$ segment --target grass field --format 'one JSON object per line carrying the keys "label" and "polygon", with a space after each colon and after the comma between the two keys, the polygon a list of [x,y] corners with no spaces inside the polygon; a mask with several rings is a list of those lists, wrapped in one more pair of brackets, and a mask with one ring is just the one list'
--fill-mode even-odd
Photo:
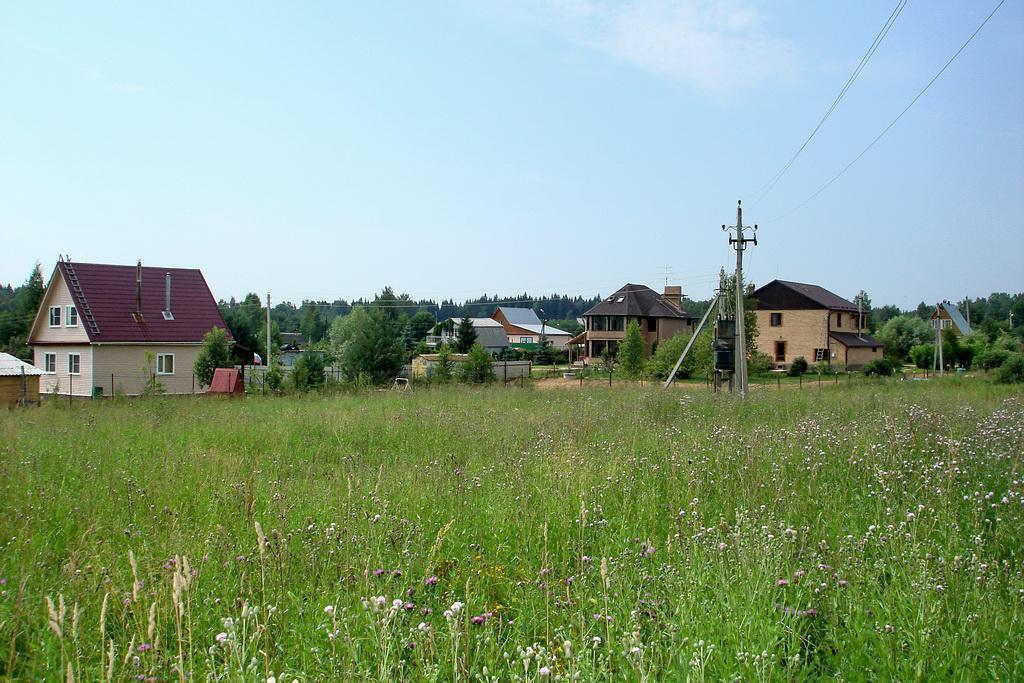
{"label": "grass field", "polygon": [[1024,399],[1019,390],[953,378],[942,382],[868,382],[816,390],[754,393],[745,403],[701,392],[594,386],[584,391],[454,387],[406,394],[238,400],[161,399],[52,405],[0,414],[0,678],[39,680],[408,680],[1020,680],[1024,675],[1024,472]]}

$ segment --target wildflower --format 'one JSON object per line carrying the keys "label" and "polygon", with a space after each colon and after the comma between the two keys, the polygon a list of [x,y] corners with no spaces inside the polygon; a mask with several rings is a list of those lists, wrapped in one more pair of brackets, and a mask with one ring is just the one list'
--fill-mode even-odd
{"label": "wildflower", "polygon": [[455,616],[460,613],[464,606],[463,602],[456,601],[451,605],[450,610]]}
{"label": "wildflower", "polygon": [[481,625],[485,622],[485,618],[481,615],[471,617],[471,622],[475,625]]}
{"label": "wildflower", "polygon": [[328,605],[324,607],[324,612],[329,615],[333,616],[335,609],[333,605]]}
{"label": "wildflower", "polygon": [[787,579],[781,578],[776,581],[776,586],[779,587],[786,587],[790,585],[790,581]]}
{"label": "wildflower", "polygon": [[802,570],[799,570],[794,573],[794,577],[797,578],[801,578],[806,575],[806,571]]}
{"label": "wildflower", "polygon": [[631,648],[630,653],[630,654],[634,655],[638,655],[642,652],[641,651],[640,647],[636,646],[635,646]]}
{"label": "wildflower", "polygon": [[438,582],[438,576],[433,575],[427,578],[426,578],[424,582],[426,586],[435,586]]}
{"label": "wildflower", "polygon": [[592,557],[591,557],[587,555],[583,555],[581,559],[583,563],[590,563],[593,561]]}
{"label": "wildflower", "polygon": [[228,634],[225,632],[219,632],[215,637],[216,642],[222,644],[228,640]]}
{"label": "wildflower", "polygon": [[378,568],[373,571],[373,575],[376,577],[380,577],[387,571],[381,568]]}
{"label": "wildflower", "polygon": [[543,678],[549,677],[551,672],[548,666],[543,666],[538,669],[538,675]]}
{"label": "wildflower", "polygon": [[152,645],[147,643],[140,643],[137,647],[137,652],[146,652],[152,649]]}
{"label": "wildflower", "polygon": [[402,606],[403,610],[408,611],[412,611],[415,607],[414,603],[410,602],[405,602]]}
{"label": "wildflower", "polygon": [[719,551],[723,551],[727,549],[728,545],[724,542],[720,542],[717,547]]}
{"label": "wildflower", "polygon": [[943,585],[939,584],[940,585],[936,585],[935,590],[940,593],[946,592],[945,591],[945,589]]}
{"label": "wildflower", "polygon": [[838,586],[841,587],[847,587],[849,584],[848,580],[842,579],[838,581]]}
{"label": "wildflower", "polygon": [[401,577],[403,574],[401,570],[395,570],[392,572],[392,576],[397,577]]}

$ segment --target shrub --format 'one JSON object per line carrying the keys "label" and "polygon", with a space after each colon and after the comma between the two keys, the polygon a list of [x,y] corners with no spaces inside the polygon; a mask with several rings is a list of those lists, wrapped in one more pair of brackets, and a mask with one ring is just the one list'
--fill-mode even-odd
{"label": "shrub", "polygon": [[214,370],[218,368],[228,368],[233,367],[230,347],[225,330],[220,327],[214,327],[204,335],[201,348],[195,359],[193,369],[200,386],[209,386],[212,381]]}
{"label": "shrub", "polygon": [[748,374],[765,374],[774,368],[774,361],[770,355],[756,350],[752,351],[748,360]]}
{"label": "shrub", "polygon": [[1012,352],[1005,349],[997,348],[990,348],[982,351],[974,358],[974,365],[986,371],[993,370],[999,368],[1006,363],[1012,354]]}
{"label": "shrub", "polygon": [[804,374],[808,371],[808,361],[803,357],[801,356],[794,359],[789,368],[787,374],[794,377],[800,376]]}
{"label": "shrub", "polygon": [[432,369],[430,380],[440,384],[445,384],[449,382],[453,379],[454,371],[454,362],[452,356],[451,348],[446,344],[442,344],[439,348],[437,354],[437,360]]}
{"label": "shrub", "polygon": [[[672,370],[690,339],[690,334],[680,333],[666,340],[662,340],[654,354],[648,362],[646,368],[648,374],[654,377],[665,379]],[[709,332],[703,332],[694,343],[686,359],[678,370],[677,377],[682,378],[688,378],[696,373],[705,372],[712,373],[713,357],[711,348],[712,336]]]}
{"label": "shrub", "polygon": [[1024,353],[1019,352],[1010,354],[1003,364],[997,369],[995,381],[1002,384],[1019,383],[1024,382]]}
{"label": "shrub", "polygon": [[892,376],[895,372],[895,366],[890,360],[882,358],[866,364],[861,369],[863,373],[869,375],[873,374],[881,376]]}

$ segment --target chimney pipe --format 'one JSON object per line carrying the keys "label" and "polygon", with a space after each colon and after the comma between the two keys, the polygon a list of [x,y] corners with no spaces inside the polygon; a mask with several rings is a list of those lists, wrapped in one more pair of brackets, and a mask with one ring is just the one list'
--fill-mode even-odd
{"label": "chimney pipe", "polygon": [[165,276],[165,312],[170,314],[171,310],[171,276],[169,272]]}
{"label": "chimney pipe", "polygon": [[137,264],[136,281],[136,315],[140,320],[142,315],[141,306],[141,297],[142,275],[142,264],[140,259]]}

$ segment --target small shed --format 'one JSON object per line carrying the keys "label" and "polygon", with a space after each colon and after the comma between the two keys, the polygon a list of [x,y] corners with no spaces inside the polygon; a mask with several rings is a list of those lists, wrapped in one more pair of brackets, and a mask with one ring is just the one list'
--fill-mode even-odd
{"label": "small shed", "polygon": [[216,368],[214,373],[208,393],[216,395],[238,396],[244,396],[245,392],[244,383],[240,371],[235,368]]}
{"label": "small shed", "polygon": [[40,376],[44,374],[42,370],[7,353],[0,353],[0,406],[10,407],[39,402],[39,394]]}

